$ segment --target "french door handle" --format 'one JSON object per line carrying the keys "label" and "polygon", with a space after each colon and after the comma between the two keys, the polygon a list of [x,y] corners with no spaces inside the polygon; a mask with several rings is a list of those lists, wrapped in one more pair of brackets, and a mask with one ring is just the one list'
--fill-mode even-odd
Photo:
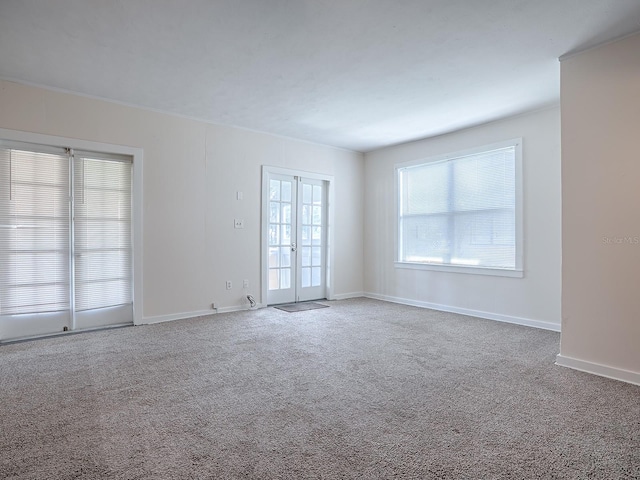
{"label": "french door handle", "polygon": [[295,242],[291,244],[291,250],[292,252],[296,252],[297,250],[297,245]]}

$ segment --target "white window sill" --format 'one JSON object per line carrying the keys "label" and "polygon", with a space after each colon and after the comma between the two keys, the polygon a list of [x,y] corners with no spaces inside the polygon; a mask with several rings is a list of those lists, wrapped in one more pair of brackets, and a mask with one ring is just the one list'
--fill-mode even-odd
{"label": "white window sill", "polygon": [[395,261],[394,264],[396,268],[406,269],[421,270],[436,271],[452,273],[472,274],[477,275],[501,276],[505,277],[520,278],[524,278],[524,272],[522,269],[518,270],[514,270],[497,268],[479,267],[456,265],[447,265],[423,263],[416,263]]}

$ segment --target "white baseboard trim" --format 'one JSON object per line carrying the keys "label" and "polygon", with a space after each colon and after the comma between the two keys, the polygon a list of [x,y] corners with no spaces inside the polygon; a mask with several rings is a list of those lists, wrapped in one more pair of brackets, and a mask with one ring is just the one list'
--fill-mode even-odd
{"label": "white baseboard trim", "polygon": [[[251,310],[252,308],[248,305],[241,305],[237,306],[233,306],[223,307],[215,309],[186,312],[148,317],[144,317],[141,324],[153,324],[196,317],[203,316],[234,312],[238,311]],[[258,304],[252,309],[263,308],[266,305]]]}
{"label": "white baseboard trim", "polygon": [[560,324],[506,315],[487,312],[457,307],[414,300],[366,292],[362,296],[374,299],[435,310],[466,315],[475,317],[531,327],[559,332],[561,328]]}
{"label": "white baseboard trim", "polygon": [[339,294],[335,294],[328,300],[342,300],[354,298],[357,298],[365,296],[364,292],[352,292],[350,293]]}
{"label": "white baseboard trim", "polygon": [[577,359],[559,354],[556,357],[556,365],[557,365],[600,376],[633,384],[636,385],[640,385],[640,372],[634,372],[591,362]]}
{"label": "white baseboard trim", "polygon": [[201,310],[199,311],[185,312],[172,314],[162,315],[147,317],[143,317],[142,324],[151,324],[162,323],[170,321],[178,320],[195,317],[215,314],[217,312],[213,310]]}
{"label": "white baseboard trim", "polygon": [[253,308],[252,308],[248,305],[234,306],[218,308],[216,312],[214,313],[228,313],[240,311],[251,310],[256,310],[262,308],[263,308],[267,305],[259,304],[259,303]]}

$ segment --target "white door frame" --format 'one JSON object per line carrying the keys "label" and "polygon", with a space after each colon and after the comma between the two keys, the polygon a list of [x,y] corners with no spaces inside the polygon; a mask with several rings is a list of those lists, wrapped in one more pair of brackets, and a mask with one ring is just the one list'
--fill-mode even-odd
{"label": "white door frame", "polygon": [[328,300],[332,300],[334,296],[333,289],[334,281],[333,277],[334,267],[334,256],[332,252],[332,247],[334,239],[334,230],[333,226],[334,210],[334,177],[330,175],[272,166],[264,165],[262,167],[261,217],[261,304],[267,307],[268,283],[268,242],[269,202],[264,200],[269,191],[269,174],[275,174],[293,176],[321,180],[326,182],[326,196],[327,200],[326,213],[326,226],[327,230],[326,255],[325,290],[325,296]]}

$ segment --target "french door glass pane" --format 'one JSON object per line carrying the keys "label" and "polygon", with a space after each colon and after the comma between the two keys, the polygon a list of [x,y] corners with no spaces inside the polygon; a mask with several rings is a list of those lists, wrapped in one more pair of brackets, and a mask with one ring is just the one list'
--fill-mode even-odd
{"label": "french door glass pane", "polygon": [[291,265],[291,251],[290,247],[283,247],[281,248],[280,265],[282,267],[290,267]]}
{"label": "french door glass pane", "polygon": [[285,202],[291,202],[292,196],[291,198],[292,192],[292,186],[291,182],[285,181],[283,181],[281,185],[281,200]]}
{"label": "french door glass pane", "polygon": [[302,209],[302,223],[305,224],[310,224],[311,222],[311,210],[309,205],[307,205],[303,204]]}
{"label": "french door glass pane", "polygon": [[283,203],[282,206],[282,213],[281,222],[284,224],[290,224],[291,222],[291,204],[289,203]]}
{"label": "french door glass pane", "polygon": [[279,289],[279,270],[277,269],[270,269],[269,272],[269,289],[271,290],[275,290]]}
{"label": "french door glass pane", "polygon": [[312,265],[315,266],[320,266],[322,257],[321,256],[321,247],[313,247],[312,250]]}
{"label": "french door glass pane", "polygon": [[274,225],[270,225],[269,228],[269,244],[272,245],[280,245],[279,228],[277,224]]}
{"label": "french door glass pane", "polygon": [[286,289],[291,288],[291,269],[289,268],[282,268],[280,271],[280,288],[282,289]]}
{"label": "french door glass pane", "polygon": [[292,199],[293,181],[269,179],[269,193],[270,197],[269,210],[269,277],[268,286],[269,290],[291,289],[292,276],[291,243],[292,243],[293,207]]}
{"label": "french door glass pane", "polygon": [[273,202],[273,200],[270,204],[270,222],[273,223],[278,223],[280,220],[280,211],[279,202]]}
{"label": "french door glass pane", "polygon": [[311,245],[311,227],[307,226],[303,226],[301,230],[302,240],[302,245]]}
{"label": "french door glass pane", "polygon": [[311,286],[311,268],[305,267],[303,267],[301,272],[302,276],[301,283],[302,288],[307,288]]}
{"label": "french door glass pane", "polygon": [[310,266],[311,266],[311,247],[306,246],[302,248],[301,253],[302,256],[301,261],[303,267]]}
{"label": "french door glass pane", "polygon": [[307,184],[303,184],[303,202],[304,204],[308,204],[312,203],[312,185]]}
{"label": "french door glass pane", "polygon": [[313,225],[320,225],[322,222],[321,207],[319,206],[313,206],[312,221]]}
{"label": "french door glass pane", "polygon": [[315,245],[321,245],[322,243],[322,227],[313,226],[312,231],[312,244]]}
{"label": "french door glass pane", "polygon": [[271,180],[270,183],[270,199],[272,200],[276,200],[276,201],[280,200],[280,181],[276,180]]}
{"label": "french door glass pane", "polygon": [[282,244],[286,244],[290,245],[291,243],[291,225],[282,225],[281,232],[282,232],[281,237]]}
{"label": "french door glass pane", "polygon": [[277,247],[275,248],[269,248],[269,267],[271,268],[275,268],[279,267],[279,260],[278,249]]}

